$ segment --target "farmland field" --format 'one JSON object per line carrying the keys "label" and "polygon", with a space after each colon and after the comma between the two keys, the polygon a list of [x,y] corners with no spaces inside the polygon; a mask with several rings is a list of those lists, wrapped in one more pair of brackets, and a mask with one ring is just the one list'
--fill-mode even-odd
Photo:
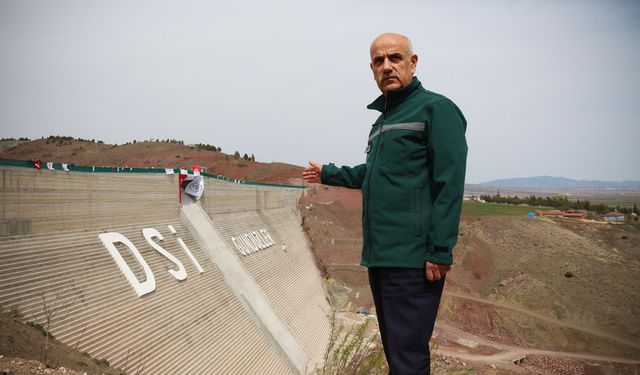
{"label": "farmland field", "polygon": [[490,203],[472,202],[464,202],[463,204],[462,213],[475,216],[525,216],[530,212],[534,212],[537,210],[547,210],[550,208],[544,207],[514,206],[514,205]]}

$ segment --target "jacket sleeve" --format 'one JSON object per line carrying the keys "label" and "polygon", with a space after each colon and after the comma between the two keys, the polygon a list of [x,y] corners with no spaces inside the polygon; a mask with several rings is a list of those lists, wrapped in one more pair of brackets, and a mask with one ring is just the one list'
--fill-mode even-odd
{"label": "jacket sleeve", "polygon": [[321,173],[321,182],[328,185],[348,187],[347,188],[361,189],[366,171],[366,164],[362,164],[352,167],[345,166],[338,168],[332,163],[325,165],[323,165]]}
{"label": "jacket sleeve", "polygon": [[467,145],[465,137],[466,121],[463,115],[454,103],[449,100],[443,100],[433,105],[432,110],[428,148],[429,148],[431,175],[429,182],[432,202],[431,225],[430,233],[432,238],[433,248],[427,248],[425,259],[433,263],[446,264],[453,264],[452,250],[457,241],[458,232],[464,188],[467,150]]}

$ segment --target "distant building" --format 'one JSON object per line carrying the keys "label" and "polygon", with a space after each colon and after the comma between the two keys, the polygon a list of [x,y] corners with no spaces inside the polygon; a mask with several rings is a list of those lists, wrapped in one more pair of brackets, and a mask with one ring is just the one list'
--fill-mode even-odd
{"label": "distant building", "polygon": [[553,210],[547,211],[537,210],[536,212],[539,216],[543,217],[547,216],[548,217],[559,217],[570,218],[581,219],[585,218],[586,214],[586,210],[567,210],[569,211]]}
{"label": "distant building", "polygon": [[625,215],[617,211],[612,211],[614,212],[610,212],[604,215],[603,218],[606,221],[611,221],[615,222],[620,221],[624,221],[625,219]]}
{"label": "distant building", "polygon": [[486,203],[485,200],[482,199],[477,196],[473,195],[469,196],[470,195],[465,195],[463,198],[464,201],[470,201],[477,202]]}
{"label": "distant building", "polygon": [[586,210],[569,210],[565,212],[564,211],[563,217],[570,218],[574,218],[583,219],[586,215]]}
{"label": "distant building", "polygon": [[553,210],[547,211],[537,210],[536,213],[540,216],[544,217],[545,216],[563,216],[563,211],[559,210]]}

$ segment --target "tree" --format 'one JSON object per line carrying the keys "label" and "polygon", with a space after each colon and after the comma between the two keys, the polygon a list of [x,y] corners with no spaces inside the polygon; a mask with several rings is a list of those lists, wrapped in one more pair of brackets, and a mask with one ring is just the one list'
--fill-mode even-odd
{"label": "tree", "polygon": [[245,153],[243,156],[244,161],[245,160],[249,160],[249,156]]}
{"label": "tree", "polygon": [[240,158],[240,153],[237,151],[235,151],[234,156],[235,159]]}
{"label": "tree", "polygon": [[[51,332],[55,323],[59,320],[64,320],[68,315],[71,302],[60,302],[68,299],[69,291],[66,291],[62,296],[58,294],[55,295],[55,299],[51,302],[47,302],[44,290],[40,292],[43,305],[43,311],[45,319],[43,329],[43,334],[45,338],[44,349],[42,355],[42,361],[48,366],[48,361],[49,337],[54,338]],[[63,310],[67,310],[66,314],[62,317],[58,317],[58,313]]]}
{"label": "tree", "polygon": [[253,154],[252,154],[250,158],[251,161],[254,162],[255,162],[255,158]]}

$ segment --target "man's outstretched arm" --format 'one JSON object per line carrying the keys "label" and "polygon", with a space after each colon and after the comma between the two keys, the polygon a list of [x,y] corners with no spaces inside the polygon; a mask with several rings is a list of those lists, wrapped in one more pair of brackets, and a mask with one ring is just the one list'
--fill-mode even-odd
{"label": "man's outstretched arm", "polygon": [[336,186],[340,186],[357,189],[361,188],[363,183],[366,172],[366,164],[358,165],[354,167],[349,167],[345,166],[341,167],[337,167],[332,163],[326,165],[322,165],[312,161],[310,161],[308,167],[303,171],[302,175],[304,180],[309,183],[321,183]]}

